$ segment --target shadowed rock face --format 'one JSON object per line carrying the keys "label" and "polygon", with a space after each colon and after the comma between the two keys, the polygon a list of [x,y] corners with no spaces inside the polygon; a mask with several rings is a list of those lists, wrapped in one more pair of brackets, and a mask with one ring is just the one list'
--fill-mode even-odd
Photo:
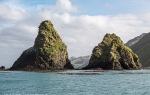
{"label": "shadowed rock face", "polygon": [[5,66],[1,66],[0,69],[1,70],[5,70]]}
{"label": "shadowed rock face", "polygon": [[150,33],[147,33],[144,37],[140,39],[137,43],[132,46],[131,47],[132,50],[139,56],[141,64],[144,66],[142,67],[150,67]]}
{"label": "shadowed rock face", "polygon": [[19,58],[18,58],[10,69],[13,70],[29,70],[33,71],[44,70],[57,70],[66,68],[67,69],[73,69],[73,66],[71,64],[69,59],[68,58],[67,46],[65,44],[61,39],[57,32],[53,27],[53,25],[50,21],[46,20],[41,23],[39,27],[39,31],[37,36],[35,40],[34,46],[24,51]]}
{"label": "shadowed rock face", "polygon": [[97,45],[99,46],[97,46],[93,49],[92,53],[88,66],[87,65],[84,69],[100,68],[103,69],[117,70],[126,69],[139,69],[141,66],[140,62],[139,64],[139,59],[137,55],[134,53],[132,51],[129,47],[125,46],[120,38],[114,34],[106,34],[104,37],[102,42]]}

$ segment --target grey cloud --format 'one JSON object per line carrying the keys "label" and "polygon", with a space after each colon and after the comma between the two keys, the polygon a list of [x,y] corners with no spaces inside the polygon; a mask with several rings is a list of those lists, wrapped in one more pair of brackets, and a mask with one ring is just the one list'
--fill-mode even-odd
{"label": "grey cloud", "polygon": [[16,6],[16,8],[12,8],[6,5],[2,4],[0,4],[0,20],[3,21],[8,21],[13,20],[11,21],[15,20],[13,21],[20,20],[21,20],[28,16],[28,15],[25,11],[25,10],[21,8],[17,8]]}

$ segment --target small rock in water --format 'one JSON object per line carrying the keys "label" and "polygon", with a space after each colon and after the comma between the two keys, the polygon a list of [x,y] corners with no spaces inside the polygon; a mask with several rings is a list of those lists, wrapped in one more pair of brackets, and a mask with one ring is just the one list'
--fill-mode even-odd
{"label": "small rock in water", "polygon": [[6,66],[2,66],[1,65],[0,70],[6,70],[5,67]]}

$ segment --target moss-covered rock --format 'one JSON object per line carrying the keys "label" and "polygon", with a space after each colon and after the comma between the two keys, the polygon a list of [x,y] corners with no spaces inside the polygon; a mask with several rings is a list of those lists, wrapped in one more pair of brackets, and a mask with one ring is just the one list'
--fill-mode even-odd
{"label": "moss-covered rock", "polygon": [[85,67],[85,69],[99,68],[104,69],[116,70],[127,69],[139,69],[141,66],[140,62],[139,64],[139,59],[137,55],[134,53],[132,51],[129,47],[125,46],[120,38],[121,37],[119,37],[114,34],[106,34],[104,37],[102,42],[97,45],[99,46],[97,46],[93,49],[92,53],[88,66]]}
{"label": "moss-covered rock", "polygon": [[35,40],[34,46],[24,51],[19,58],[18,58],[10,69],[13,70],[29,70],[33,71],[46,70],[57,70],[66,68],[69,69],[73,69],[73,66],[71,64],[69,59],[68,58],[67,46],[65,44],[61,39],[57,32],[54,28],[52,23],[48,20],[46,20],[41,23],[39,27],[39,31],[37,36]]}

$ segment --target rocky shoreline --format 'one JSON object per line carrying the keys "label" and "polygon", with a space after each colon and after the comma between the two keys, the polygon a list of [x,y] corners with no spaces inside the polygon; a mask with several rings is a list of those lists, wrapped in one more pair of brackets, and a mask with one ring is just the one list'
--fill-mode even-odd
{"label": "rocky shoreline", "polygon": [[142,67],[139,69],[127,69],[117,70],[113,70],[109,69],[111,70],[105,69],[106,70],[99,68],[85,69],[64,69],[54,70],[56,69],[52,70],[39,70],[41,69],[37,70],[18,70],[20,69],[16,70],[7,69],[3,70],[5,69],[1,70],[0,71],[21,71],[34,72],[62,72],[68,70],[77,70],[78,71],[83,70],[85,72],[98,72],[111,71],[109,70],[114,71],[121,71],[128,70],[126,71],[131,70],[150,70],[150,67]]}

